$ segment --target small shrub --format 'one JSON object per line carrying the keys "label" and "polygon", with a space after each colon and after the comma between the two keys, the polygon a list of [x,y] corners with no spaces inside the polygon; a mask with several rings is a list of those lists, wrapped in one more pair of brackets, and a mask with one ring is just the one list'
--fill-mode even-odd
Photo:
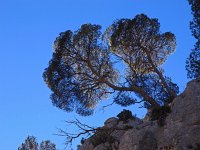
{"label": "small shrub", "polygon": [[125,122],[129,119],[135,119],[134,116],[133,116],[131,111],[130,110],[122,109],[124,110],[120,112],[117,116],[119,119],[119,121],[124,121]]}
{"label": "small shrub", "polygon": [[87,139],[83,138],[81,140],[81,144],[84,144],[86,140]]}

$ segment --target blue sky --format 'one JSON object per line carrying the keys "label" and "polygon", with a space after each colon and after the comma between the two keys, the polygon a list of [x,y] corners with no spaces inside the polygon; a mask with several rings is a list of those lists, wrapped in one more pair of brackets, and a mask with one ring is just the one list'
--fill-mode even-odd
{"label": "blue sky", "polygon": [[[172,77],[173,81],[179,85],[181,91],[183,91],[188,81],[186,77],[185,65],[185,61],[194,43],[189,27],[189,22],[192,18],[187,0],[108,0],[19,0],[1,0],[0,3],[0,94],[0,118],[1,122],[0,129],[0,145],[2,150],[15,150],[24,140],[29,135],[33,135],[37,137],[39,141],[49,139],[55,143],[60,150],[64,149],[64,138],[53,135],[58,130],[55,128],[67,128],[71,131],[77,130],[65,125],[64,120],[71,120],[76,117],[90,125],[99,126],[109,117],[117,115],[123,108],[117,106],[113,106],[101,111],[101,106],[110,102],[102,102],[93,116],[86,118],[80,117],[73,113],[66,113],[52,106],[49,96],[51,92],[47,87],[43,81],[42,74],[52,56],[53,49],[52,48],[53,42],[59,33],[69,29],[74,30],[78,29],[83,23],[93,23],[102,25],[104,29],[112,23],[115,19],[126,18],[132,18],[137,14],[144,13],[153,18],[158,18],[161,25],[161,32],[170,31],[176,35],[177,39],[177,49],[175,53],[169,57],[164,66],[166,76]],[[140,117],[144,116],[146,110],[138,109],[138,106],[131,106],[130,109]],[[73,147],[76,147],[76,142]]]}

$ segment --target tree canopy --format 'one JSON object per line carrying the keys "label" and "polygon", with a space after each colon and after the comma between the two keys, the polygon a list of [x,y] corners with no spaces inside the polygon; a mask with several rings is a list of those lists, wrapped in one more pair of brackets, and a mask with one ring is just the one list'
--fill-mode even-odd
{"label": "tree canopy", "polygon": [[[120,105],[125,106],[141,102],[144,102],[144,106],[150,108],[148,107],[158,108],[163,105],[169,103],[176,96],[179,91],[178,86],[172,82],[170,78],[165,76],[162,67],[162,65],[170,54],[174,52],[176,47],[176,40],[175,35],[169,32],[161,33],[160,30],[160,25],[157,19],[152,19],[143,14],[141,14],[132,19],[121,19],[114,22],[108,27],[104,33],[101,32],[101,25],[83,24],[77,31],[73,32],[69,30],[61,33],[56,39],[54,43],[54,51],[52,59],[50,60],[48,68],[45,69],[43,76],[45,81],[52,92],[51,98],[53,105],[68,112],[75,110],[79,114],[84,116],[91,115],[95,107],[101,100],[106,99],[109,95],[113,95],[113,102]],[[123,64],[124,68],[119,68],[120,64]]]}
{"label": "tree canopy", "polygon": [[36,137],[32,136],[28,136],[25,140],[25,142],[20,145],[22,146],[19,146],[18,150],[56,150],[56,145],[50,141],[49,140],[43,141],[39,144],[38,143]]}
{"label": "tree canopy", "polygon": [[25,140],[25,142],[21,144],[21,146],[17,149],[20,150],[38,150],[38,146],[37,139],[33,136],[28,136]]}
{"label": "tree canopy", "polygon": [[200,77],[200,1],[198,0],[188,0],[192,10],[193,19],[190,23],[190,28],[192,32],[192,34],[197,41],[195,44],[193,49],[192,49],[190,54],[186,62],[186,66],[187,74],[188,78],[196,78]]}
{"label": "tree canopy", "polygon": [[45,140],[47,141],[42,141],[40,144],[40,145],[39,149],[42,150],[56,150],[56,145],[49,140]]}

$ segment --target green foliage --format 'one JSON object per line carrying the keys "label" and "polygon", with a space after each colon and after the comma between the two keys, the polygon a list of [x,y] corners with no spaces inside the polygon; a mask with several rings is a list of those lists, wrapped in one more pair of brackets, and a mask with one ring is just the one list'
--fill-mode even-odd
{"label": "green foliage", "polygon": [[151,58],[155,66],[159,66],[165,62],[168,55],[174,52],[176,47],[176,39],[174,34],[168,32],[161,34],[159,30],[160,30],[160,25],[157,19],[151,19],[143,14],[139,14],[135,18],[131,19],[122,19],[118,20],[111,25],[107,30],[104,35],[107,39],[109,43],[111,50],[115,54],[125,62],[129,65],[130,70],[135,72],[145,74],[143,73],[148,73],[153,71],[152,65],[147,55],[151,55]]}
{"label": "green foliage", "polygon": [[22,145],[17,149],[20,150],[39,150],[38,147],[37,139],[33,136],[28,136],[25,140],[24,144],[23,142]]}
{"label": "green foliage", "polygon": [[25,140],[24,144],[23,142],[22,145],[17,149],[20,150],[56,150],[56,145],[50,141],[49,140],[43,141],[39,144],[41,145],[38,144],[37,139],[33,136],[28,136]]}
{"label": "green foliage", "polygon": [[[113,102],[125,107],[139,102],[144,102],[153,107],[159,107],[172,100],[177,95],[178,91],[177,85],[172,82],[170,78],[164,76],[164,72],[161,67],[169,55],[175,50],[176,44],[175,35],[169,32],[160,33],[160,25],[157,19],[152,19],[143,14],[141,14],[132,19],[121,19],[115,22],[102,34],[101,31],[101,26],[97,25],[87,24],[82,25],[77,31],[73,32],[69,30],[60,34],[60,36],[55,40],[53,57],[49,63],[49,67],[45,69],[43,76],[45,81],[52,92],[51,98],[53,105],[68,112],[75,111],[79,114],[84,116],[91,115],[99,101],[105,99],[110,95],[114,96]],[[125,74],[122,74],[115,66],[122,62],[125,64]]]}
{"label": "green foliage", "polygon": [[119,119],[119,121],[127,121],[129,119],[135,119],[134,116],[133,116],[131,111],[130,110],[122,109],[124,110],[120,112],[117,116]]}
{"label": "green foliage", "polygon": [[86,140],[87,139],[83,138],[81,140],[81,144],[84,144]]}
{"label": "green foliage", "polygon": [[198,0],[188,0],[192,10],[193,19],[190,23],[190,27],[192,34],[197,41],[194,46],[194,47],[191,52],[186,62],[186,66],[187,74],[188,78],[196,78],[200,77],[200,1]]}
{"label": "green foliage", "polygon": [[43,140],[40,144],[40,148],[38,149],[43,150],[56,150],[56,145],[55,144],[48,140],[44,141]]}
{"label": "green foliage", "polygon": [[[101,26],[97,25],[86,24],[81,26],[81,28],[73,34],[70,30],[60,34],[60,37],[57,38],[55,42],[55,51],[53,57],[44,73],[44,78],[46,82],[54,93],[50,96],[54,105],[70,113],[74,108],[78,114],[85,115],[90,115],[93,109],[99,101],[107,96],[108,89],[108,85],[103,82],[103,77],[106,77],[108,82],[112,83],[116,81],[117,77],[117,72],[113,70],[108,51],[102,45],[98,43],[100,36],[100,27]],[[90,70],[94,67],[95,71]]]}
{"label": "green foliage", "polygon": [[[131,87],[133,83],[144,90],[147,94],[153,98],[160,106],[162,106],[169,103],[174,99],[173,95],[169,93],[165,87],[163,86],[163,82],[162,82],[157,74],[147,74],[149,75],[144,75],[136,78],[134,82],[128,82],[132,84],[130,84]],[[179,88],[176,84],[171,81],[171,78],[167,77],[164,77],[164,79],[168,87],[174,91],[177,95],[179,92]],[[147,101],[146,104],[143,106],[147,108],[150,107],[150,105]],[[142,99],[141,95],[138,95],[138,97],[140,97]],[[135,79],[131,79],[129,80],[133,80]],[[143,101],[145,101],[144,98]]]}

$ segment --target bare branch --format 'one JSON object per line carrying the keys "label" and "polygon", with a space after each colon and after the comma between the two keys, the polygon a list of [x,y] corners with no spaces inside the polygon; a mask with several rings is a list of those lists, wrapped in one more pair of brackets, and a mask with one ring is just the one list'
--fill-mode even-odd
{"label": "bare branch", "polygon": [[72,121],[67,121],[65,122],[71,125],[75,125],[76,128],[80,129],[80,132],[76,133],[71,133],[67,132],[64,130],[59,128],[58,131],[60,133],[58,133],[54,135],[62,136],[66,137],[66,145],[70,144],[76,139],[84,135],[85,136],[86,134],[86,138],[87,137],[92,134],[96,132],[97,128],[92,127],[88,125],[82,123],[77,119],[76,119]]}
{"label": "bare branch", "polygon": [[79,132],[75,133],[71,133],[67,132],[66,131],[59,128],[58,131],[60,133],[54,134],[54,135],[66,137],[66,138],[65,142],[66,146],[70,144],[71,145],[75,139],[80,138],[78,137],[83,137],[83,135],[86,139],[89,136],[93,135],[91,134],[97,135],[95,134],[107,133],[109,136],[113,131],[118,130],[126,130],[130,128],[131,127],[113,127],[109,128],[101,127],[97,127],[97,128],[89,126],[89,125],[81,123],[78,119],[76,119],[72,121],[67,121],[65,122],[71,125],[75,125],[76,128],[80,129]]}

